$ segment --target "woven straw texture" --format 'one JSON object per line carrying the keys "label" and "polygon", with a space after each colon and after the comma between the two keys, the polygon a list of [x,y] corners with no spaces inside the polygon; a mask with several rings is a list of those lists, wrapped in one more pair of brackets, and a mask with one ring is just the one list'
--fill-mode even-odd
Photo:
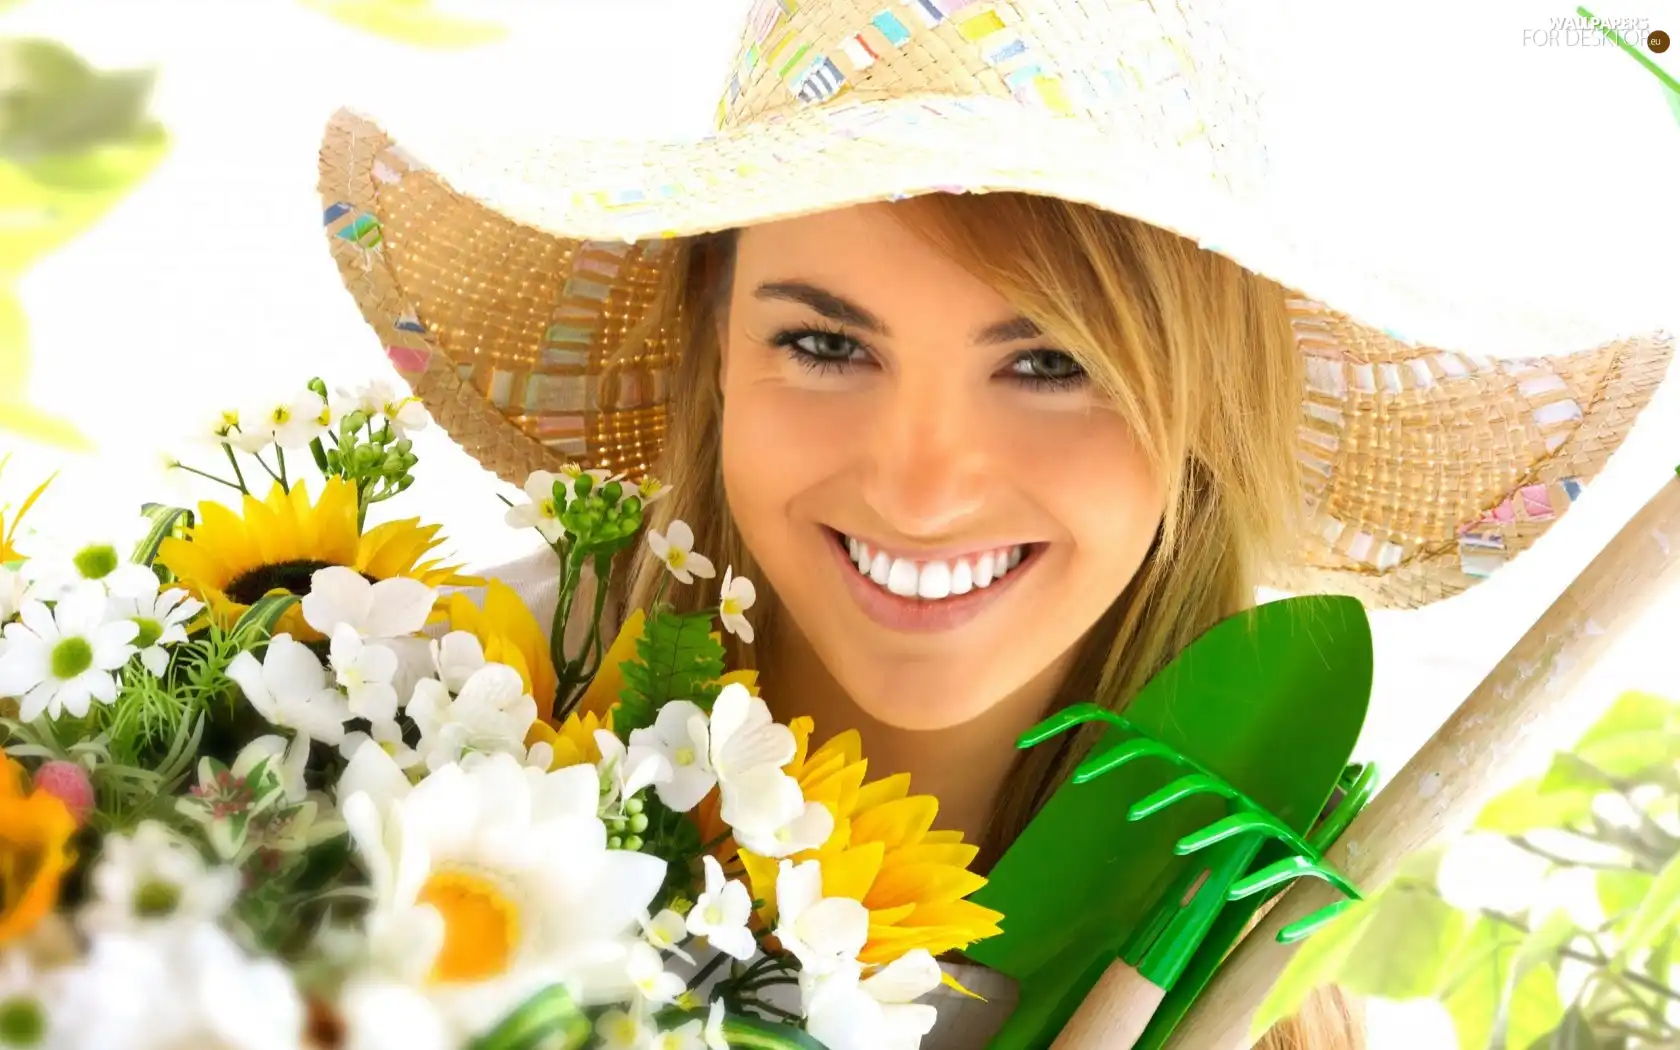
{"label": "woven straw texture", "polygon": [[[1032,191],[1105,207],[1177,232],[1291,288],[1289,255],[1257,214],[1267,172],[1256,103],[1210,5],[948,0],[760,0],[750,14],[722,96],[716,134],[687,142],[541,142],[484,135],[421,162],[370,119],[342,110],[329,123],[319,157],[324,226],[343,279],[392,360],[450,435],[509,482],[568,460],[640,474],[656,461],[664,429],[674,319],[648,316],[670,239],[847,205],[932,192]],[[1666,372],[1674,341],[1656,333],[1560,357],[1504,361],[1405,343],[1301,294],[1289,302],[1306,368],[1299,455],[1310,528],[1273,582],[1286,589],[1352,593],[1377,606],[1414,607],[1460,592],[1530,546],[1574,501],[1620,443]],[[616,353],[631,327],[654,333],[630,359]]]}

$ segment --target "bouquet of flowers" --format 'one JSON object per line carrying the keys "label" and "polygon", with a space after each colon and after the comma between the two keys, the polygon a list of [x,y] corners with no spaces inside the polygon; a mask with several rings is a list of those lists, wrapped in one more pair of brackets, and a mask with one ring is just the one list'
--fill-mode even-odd
{"label": "bouquet of flowers", "polygon": [[[937,1018],[922,998],[946,980],[935,957],[997,933],[1000,915],[965,899],[982,885],[961,835],[932,830],[938,806],[898,776],[870,780],[855,732],[813,746],[810,719],[777,724],[749,672],[729,672],[718,625],[750,643],[753,584],[725,567],[714,606],[688,615],[662,599],[667,587],[708,587],[717,574],[684,523],[646,530],[642,514],[664,489],[578,468],[532,475],[508,522],[538,529],[559,557],[559,605],[546,628],[503,581],[470,579],[439,555],[439,529],[408,518],[369,524],[370,511],[414,485],[411,432],[430,422],[419,403],[379,384],[333,394],[318,380],[279,402],[220,414],[211,436],[221,467],[178,466],[228,487],[230,500],[99,519],[97,535],[32,534],[19,527],[41,488],[0,529],[0,1043],[49,1047],[508,1048],[916,1047]],[[609,644],[602,618],[616,558],[644,542],[669,570],[652,607],[633,611]],[[594,575],[593,620],[574,626],[579,593]]]}

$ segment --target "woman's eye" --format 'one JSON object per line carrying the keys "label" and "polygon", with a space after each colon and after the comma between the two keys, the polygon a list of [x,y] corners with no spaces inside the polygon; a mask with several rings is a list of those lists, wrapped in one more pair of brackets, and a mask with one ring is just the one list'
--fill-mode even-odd
{"label": "woman's eye", "polygon": [[1035,350],[1022,353],[1010,363],[1009,370],[1012,378],[1036,386],[1057,387],[1073,385],[1083,381],[1086,371],[1073,356],[1063,351],[1053,350]]}
{"label": "woman's eye", "polygon": [[844,361],[851,358],[858,351],[858,343],[843,334],[828,332],[807,332],[802,334],[797,334],[786,344],[811,357],[832,362]]}

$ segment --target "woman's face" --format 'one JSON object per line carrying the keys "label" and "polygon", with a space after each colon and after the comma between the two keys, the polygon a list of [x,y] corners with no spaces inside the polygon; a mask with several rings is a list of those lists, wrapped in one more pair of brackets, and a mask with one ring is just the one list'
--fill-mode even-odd
{"label": "woman's face", "polygon": [[723,343],[723,469],[729,505],[744,540],[793,622],[841,686],[870,716],[898,728],[937,729],[967,723],[1023,689],[1065,674],[1076,645],[1138,571],[1163,514],[1165,492],[1126,423],[1103,400],[1073,359],[1016,314],[997,293],[930,247],[892,216],[909,204],[867,205],[748,228],[740,234]]}

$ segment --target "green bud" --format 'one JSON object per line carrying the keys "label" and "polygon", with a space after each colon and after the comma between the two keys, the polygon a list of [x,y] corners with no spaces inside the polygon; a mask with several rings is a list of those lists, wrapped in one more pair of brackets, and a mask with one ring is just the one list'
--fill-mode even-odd
{"label": "green bud", "polygon": [[628,823],[629,830],[634,834],[639,835],[647,830],[649,822],[648,817],[644,814],[637,814],[629,818]]}
{"label": "green bud", "polygon": [[380,453],[375,447],[368,445],[360,445],[355,447],[351,455],[352,465],[357,471],[366,471],[372,469],[380,460]]}
{"label": "green bud", "polygon": [[615,835],[622,836],[626,829],[626,821],[618,818],[612,818],[605,822],[610,835]]}
{"label": "green bud", "polygon": [[344,433],[352,433],[365,427],[368,422],[368,415],[360,409],[356,409],[347,414],[343,419],[341,426]]}
{"label": "green bud", "polygon": [[404,474],[397,483],[397,492],[405,491],[414,484],[415,479],[413,475]]}
{"label": "green bud", "polygon": [[639,836],[633,835],[623,841],[623,848],[632,851],[637,851],[641,850],[644,844],[644,840]]}
{"label": "green bud", "polygon": [[406,455],[412,451],[412,440],[404,438],[395,442],[393,447],[400,453]]}
{"label": "green bud", "polygon": [[645,811],[645,805],[642,799],[638,798],[633,798],[624,804],[624,812],[632,817],[641,814]]}
{"label": "green bud", "polygon": [[403,469],[408,470],[417,464],[419,460],[418,456],[412,453],[404,453],[402,456]]}
{"label": "green bud", "polygon": [[611,836],[607,841],[607,845],[609,849],[622,849],[626,847],[623,839],[617,836]]}
{"label": "green bud", "polygon": [[633,495],[623,501],[621,505],[627,514],[639,516],[643,508],[642,502],[638,496]]}
{"label": "green bud", "polygon": [[592,475],[586,474],[580,474],[573,482],[572,488],[575,494],[579,497],[585,497],[589,495],[593,488],[594,484],[594,479]]}
{"label": "green bud", "polygon": [[324,399],[328,398],[328,393],[326,385],[320,377],[313,377],[307,384],[307,388]]}
{"label": "green bud", "polygon": [[618,481],[611,481],[604,485],[601,490],[601,496],[609,505],[617,502],[623,494],[623,487]]}

